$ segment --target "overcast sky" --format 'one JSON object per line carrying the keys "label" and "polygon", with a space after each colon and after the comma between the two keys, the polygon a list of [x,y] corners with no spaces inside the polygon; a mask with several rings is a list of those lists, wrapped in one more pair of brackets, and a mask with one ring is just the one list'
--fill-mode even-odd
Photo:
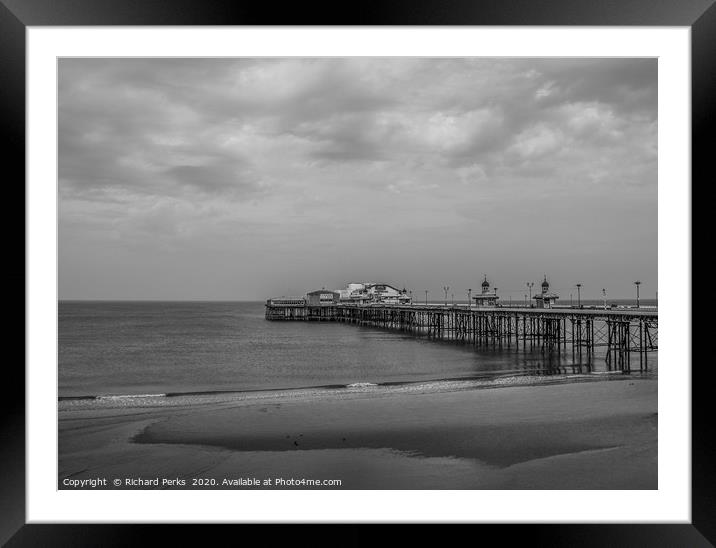
{"label": "overcast sky", "polygon": [[295,58],[291,59],[62,59],[59,63],[59,294],[61,299],[209,299],[250,300],[343,286],[350,281],[384,281],[438,299],[445,284],[460,299],[487,274],[504,300],[523,298],[527,281],[540,282],[544,273],[565,302],[577,281],[584,284],[583,296],[598,298],[604,286],[611,298],[634,296],[633,280],[641,278],[642,297],[653,298],[657,287],[657,61],[652,59],[548,59]]}

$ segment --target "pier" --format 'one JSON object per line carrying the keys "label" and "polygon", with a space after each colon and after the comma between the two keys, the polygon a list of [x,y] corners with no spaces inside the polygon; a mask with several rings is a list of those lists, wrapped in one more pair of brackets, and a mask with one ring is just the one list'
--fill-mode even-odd
{"label": "pier", "polygon": [[480,308],[465,306],[336,303],[312,307],[306,303],[269,300],[266,304],[265,318],[274,321],[331,321],[404,332],[441,341],[473,345],[477,347],[522,347],[537,348],[546,353],[565,353],[571,351],[574,358],[589,365],[594,358],[597,348],[603,349],[608,370],[632,372],[632,355],[635,368],[637,356],[640,371],[646,370],[647,354],[658,350],[658,314],[656,310],[634,309],[516,308],[502,307]]}

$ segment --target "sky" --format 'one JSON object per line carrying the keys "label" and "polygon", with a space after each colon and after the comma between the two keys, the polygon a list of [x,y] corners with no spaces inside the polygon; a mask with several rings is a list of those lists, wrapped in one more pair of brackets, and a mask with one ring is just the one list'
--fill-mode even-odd
{"label": "sky", "polygon": [[462,299],[487,276],[503,300],[522,300],[530,281],[537,287],[545,275],[565,303],[582,283],[582,298],[625,298],[635,296],[634,280],[641,280],[641,298],[654,298],[657,288],[657,59],[509,58],[193,58],[148,59],[60,58],[58,98],[59,299],[259,300],[362,281],[386,282],[441,301],[447,285],[449,298]]}

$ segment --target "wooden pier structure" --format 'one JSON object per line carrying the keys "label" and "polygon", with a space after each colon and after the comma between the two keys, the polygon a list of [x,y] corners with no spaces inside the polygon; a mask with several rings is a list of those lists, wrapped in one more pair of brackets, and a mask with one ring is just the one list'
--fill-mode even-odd
{"label": "wooden pier structure", "polygon": [[658,350],[658,314],[656,310],[634,309],[552,309],[499,307],[481,308],[464,306],[369,304],[338,303],[321,306],[309,306],[305,304],[277,304],[269,300],[266,305],[266,320],[331,321],[404,332],[433,339],[483,347],[503,347],[508,346],[537,348],[549,354],[571,352],[574,359],[590,364],[598,347],[604,349],[604,359],[609,370],[632,372],[632,355],[638,355],[640,372],[646,370],[647,354]]}

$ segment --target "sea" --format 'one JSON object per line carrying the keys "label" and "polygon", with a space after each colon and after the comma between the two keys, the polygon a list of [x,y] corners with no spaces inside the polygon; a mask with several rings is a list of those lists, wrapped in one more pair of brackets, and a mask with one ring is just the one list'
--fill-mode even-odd
{"label": "sea", "polygon": [[[331,322],[265,321],[263,302],[59,301],[58,331],[58,398],[62,400],[158,395],[165,396],[323,387],[332,388],[397,384],[464,379],[491,379],[508,376],[570,374],[603,374],[608,372],[603,355],[597,352],[590,367],[573,355],[569,347],[558,355],[546,354],[538,348],[510,345],[483,347],[435,341],[398,332]],[[637,354],[634,375],[656,376],[657,356],[653,352],[648,359],[646,372],[640,374]],[[603,303],[584,301],[585,306]],[[648,307],[656,303],[643,301]]]}

